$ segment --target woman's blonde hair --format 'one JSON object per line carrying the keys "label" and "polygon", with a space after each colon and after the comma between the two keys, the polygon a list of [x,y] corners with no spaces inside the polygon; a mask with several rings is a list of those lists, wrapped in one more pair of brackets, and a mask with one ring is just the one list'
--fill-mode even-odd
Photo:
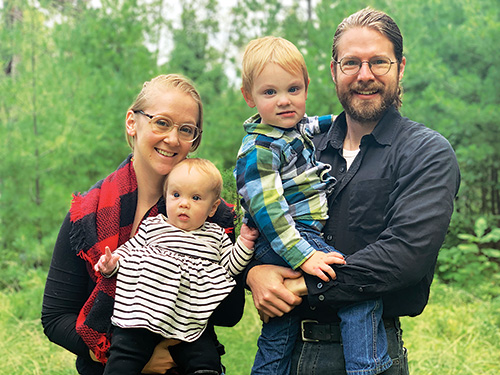
{"label": "woman's blonde hair", "polygon": [[[148,106],[152,97],[159,91],[166,91],[170,89],[176,89],[191,96],[198,106],[198,116],[196,124],[200,131],[200,134],[196,140],[192,143],[190,151],[195,151],[201,142],[203,126],[203,107],[200,95],[191,81],[185,77],[179,74],[169,74],[165,75],[160,75],[144,83],[142,89],[128,110],[133,112],[143,110]],[[135,139],[126,133],[127,141],[130,147],[133,149]]]}
{"label": "woman's blonde hair", "polygon": [[187,165],[189,171],[194,168],[207,176],[207,184],[209,189],[213,191],[215,200],[220,199],[223,186],[223,179],[220,172],[216,166],[210,161],[206,159],[196,158],[187,158],[175,165],[167,176],[164,183],[163,191],[165,196],[168,186],[168,180],[173,171],[183,165]]}
{"label": "woman's blonde hair", "polygon": [[265,67],[267,63],[275,63],[289,73],[302,73],[304,79],[306,90],[309,82],[308,72],[305,61],[303,56],[296,46],[292,43],[284,38],[271,36],[267,36],[261,38],[255,39],[249,42],[243,54],[242,67],[242,88],[247,94],[251,92],[254,80],[262,71]]}

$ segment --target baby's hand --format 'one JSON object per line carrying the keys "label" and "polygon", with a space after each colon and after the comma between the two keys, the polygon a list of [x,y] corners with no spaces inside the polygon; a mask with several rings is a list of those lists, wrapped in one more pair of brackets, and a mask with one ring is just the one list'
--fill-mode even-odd
{"label": "baby's hand", "polygon": [[256,228],[252,228],[246,225],[247,224],[242,224],[240,231],[240,238],[247,248],[252,249],[254,246],[255,240],[258,238],[259,234],[258,230]]}
{"label": "baby's hand", "polygon": [[303,271],[311,275],[316,276],[323,280],[323,281],[328,282],[330,277],[332,280],[336,279],[336,275],[330,264],[345,264],[345,260],[343,256],[338,252],[334,252],[324,253],[320,251],[315,251],[313,255],[306,260],[300,267]]}
{"label": "baby's hand", "polygon": [[108,275],[112,274],[116,267],[120,256],[116,254],[112,254],[108,246],[106,246],[105,250],[105,254],[102,255],[97,263],[94,267],[95,271],[101,272],[104,275]]}

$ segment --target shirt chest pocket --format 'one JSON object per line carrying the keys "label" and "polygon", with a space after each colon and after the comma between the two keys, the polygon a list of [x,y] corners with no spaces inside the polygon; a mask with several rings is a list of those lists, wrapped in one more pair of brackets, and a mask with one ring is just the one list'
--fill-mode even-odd
{"label": "shirt chest pocket", "polygon": [[378,232],[379,233],[385,228],[386,224],[384,221],[385,212],[391,190],[390,179],[377,179],[375,180],[368,180],[357,182],[353,187],[350,193],[349,200],[348,222],[350,231],[362,231],[370,233]]}
{"label": "shirt chest pocket", "polygon": [[308,155],[307,150],[302,142],[297,139],[293,139],[290,143],[286,144],[283,148],[281,152],[281,163],[282,169],[280,173],[283,180],[293,179],[298,175],[302,173],[307,169],[308,165]]}

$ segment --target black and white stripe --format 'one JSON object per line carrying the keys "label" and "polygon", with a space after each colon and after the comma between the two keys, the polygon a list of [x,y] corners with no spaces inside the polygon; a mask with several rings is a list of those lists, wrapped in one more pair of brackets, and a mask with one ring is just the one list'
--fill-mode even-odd
{"label": "black and white stripe", "polygon": [[167,338],[173,338],[188,342],[196,340],[202,333],[212,312],[229,293],[236,283],[231,277],[241,273],[252,257],[253,251],[248,249],[238,240],[234,246],[222,228],[211,222],[194,231],[186,232],[167,223],[163,214],[146,220],[141,225],[136,236],[115,251],[121,256],[117,282],[114,312],[112,319],[113,324],[125,328],[146,328]]}

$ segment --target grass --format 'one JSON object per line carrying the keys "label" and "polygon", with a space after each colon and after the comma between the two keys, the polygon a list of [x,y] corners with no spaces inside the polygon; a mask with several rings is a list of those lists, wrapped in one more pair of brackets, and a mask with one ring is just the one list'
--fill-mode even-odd
{"label": "grass", "polygon": [[[411,375],[495,375],[500,373],[500,298],[478,297],[459,289],[434,282],[430,302],[423,314],[414,318],[402,318],[405,344],[409,351]],[[40,313],[45,275],[43,271],[30,271],[20,285],[20,290],[12,290],[6,289],[0,292],[0,339],[0,375],[22,374],[65,375],[75,374],[74,355],[49,342],[44,335],[40,323]],[[247,294],[247,304],[242,321],[233,328],[216,328],[220,339],[225,344],[227,353],[223,358],[228,375],[244,375],[249,374],[256,348],[256,342],[260,329],[260,322],[253,306],[251,296]]]}
{"label": "grass", "polygon": [[22,282],[20,291],[6,290],[0,292],[0,349],[0,375],[8,375],[19,374],[28,375],[72,375],[76,374],[75,365],[75,356],[59,347],[50,343],[43,333],[40,321],[40,315],[43,291],[46,274],[40,271],[30,271]]}
{"label": "grass", "polygon": [[404,338],[409,351],[410,359],[410,370],[412,374],[439,375],[496,375],[500,373],[500,298],[482,298],[474,296],[470,293],[441,284],[436,283],[433,287],[433,291],[430,302],[422,315],[415,318],[405,318],[403,322]]}

